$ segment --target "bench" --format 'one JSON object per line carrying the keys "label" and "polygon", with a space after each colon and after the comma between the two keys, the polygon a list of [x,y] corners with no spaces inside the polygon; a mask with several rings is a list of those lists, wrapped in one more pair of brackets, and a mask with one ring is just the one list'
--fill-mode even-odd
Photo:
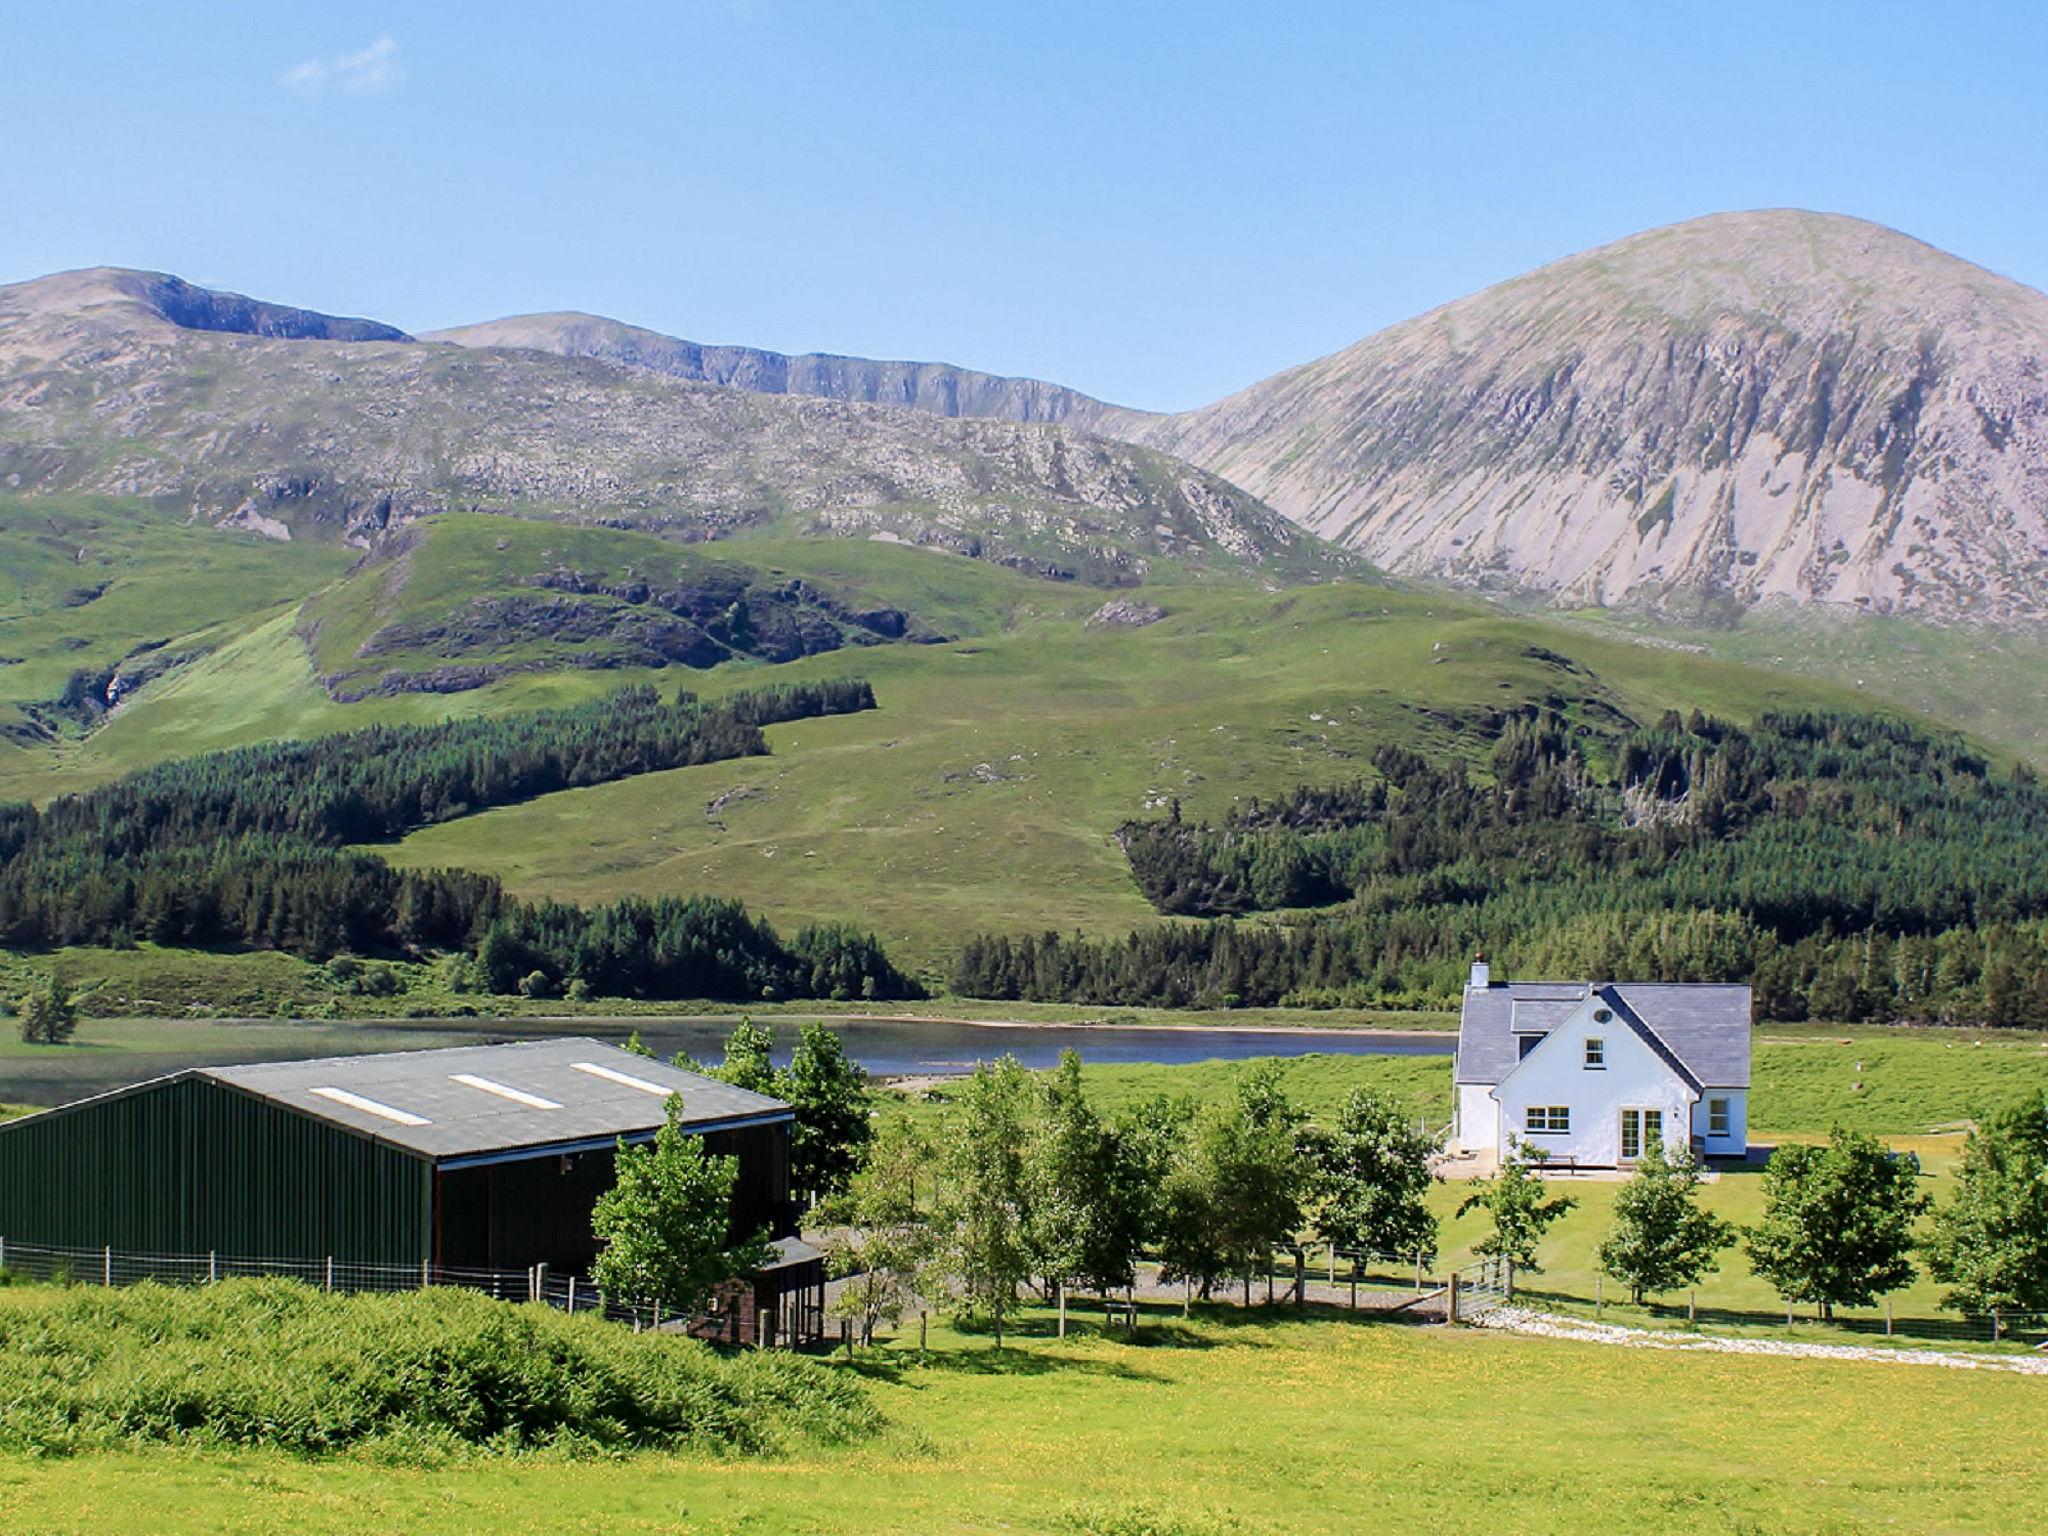
{"label": "bench", "polygon": [[1137,1311],[1134,1302],[1105,1299],[1105,1327],[1114,1327],[1120,1325],[1133,1332],[1137,1329]]}

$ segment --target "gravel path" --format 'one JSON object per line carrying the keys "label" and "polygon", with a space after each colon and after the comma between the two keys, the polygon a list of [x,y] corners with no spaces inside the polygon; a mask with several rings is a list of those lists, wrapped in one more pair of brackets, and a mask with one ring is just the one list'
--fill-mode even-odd
{"label": "gravel path", "polygon": [[1504,1306],[1478,1319],[1478,1325],[1524,1334],[1627,1347],[1715,1352],[1817,1359],[1849,1359],[1966,1369],[1983,1369],[2048,1377],[2048,1357],[1978,1355],[1934,1350],[1826,1344],[1766,1339],[1708,1337],[1696,1333],[1635,1329]]}

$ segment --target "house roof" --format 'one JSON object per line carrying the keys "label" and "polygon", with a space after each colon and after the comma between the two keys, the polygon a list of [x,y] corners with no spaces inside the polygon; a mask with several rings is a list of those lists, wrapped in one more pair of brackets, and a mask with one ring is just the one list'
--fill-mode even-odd
{"label": "house roof", "polygon": [[740,1123],[791,1118],[790,1107],[775,1099],[672,1067],[588,1037],[195,1069],[196,1075],[438,1161],[487,1160],[510,1153],[609,1144],[621,1136],[646,1135],[664,1123],[668,1096],[682,1095],[682,1124],[700,1132]]}
{"label": "house roof", "polygon": [[1702,1087],[1748,1088],[1750,1081],[1750,987],[1730,984],[1501,982],[1465,990],[1455,1073],[1459,1082],[1497,1084],[1513,1070],[1521,1056],[1515,1035],[1547,1031],[1563,1021],[1578,1004],[1595,991],[1683,1077]]}

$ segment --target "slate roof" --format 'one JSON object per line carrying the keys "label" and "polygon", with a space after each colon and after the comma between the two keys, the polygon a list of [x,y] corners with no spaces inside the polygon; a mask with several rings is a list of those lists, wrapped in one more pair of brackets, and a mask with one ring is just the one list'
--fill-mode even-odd
{"label": "slate roof", "polygon": [[196,1069],[198,1075],[440,1162],[582,1144],[607,1145],[620,1136],[650,1133],[664,1122],[667,1095],[682,1095],[684,1124],[700,1132],[729,1124],[791,1118],[792,1110],[781,1102],[583,1037]]}
{"label": "slate roof", "polygon": [[1556,1027],[1589,992],[1597,991],[1681,1073],[1703,1087],[1746,1088],[1750,1085],[1751,999],[1749,986],[1726,984],[1501,982],[1465,991],[1457,1056],[1456,1081],[1492,1084],[1503,1080],[1520,1058],[1515,1035]]}

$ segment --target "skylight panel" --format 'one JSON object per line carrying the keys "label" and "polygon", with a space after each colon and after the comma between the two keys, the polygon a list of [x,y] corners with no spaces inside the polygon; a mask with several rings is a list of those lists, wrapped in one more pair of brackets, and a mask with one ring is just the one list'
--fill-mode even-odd
{"label": "skylight panel", "polygon": [[450,1075],[450,1080],[467,1087],[537,1110],[558,1110],[563,1107],[560,1103],[475,1074],[458,1073]]}
{"label": "skylight panel", "polygon": [[423,1127],[432,1124],[430,1120],[349,1091],[333,1087],[316,1087],[309,1090],[312,1095],[400,1125],[411,1127]]}
{"label": "skylight panel", "polygon": [[573,1069],[598,1078],[666,1099],[678,1090],[597,1063],[587,1062],[576,1062],[571,1064]]}

